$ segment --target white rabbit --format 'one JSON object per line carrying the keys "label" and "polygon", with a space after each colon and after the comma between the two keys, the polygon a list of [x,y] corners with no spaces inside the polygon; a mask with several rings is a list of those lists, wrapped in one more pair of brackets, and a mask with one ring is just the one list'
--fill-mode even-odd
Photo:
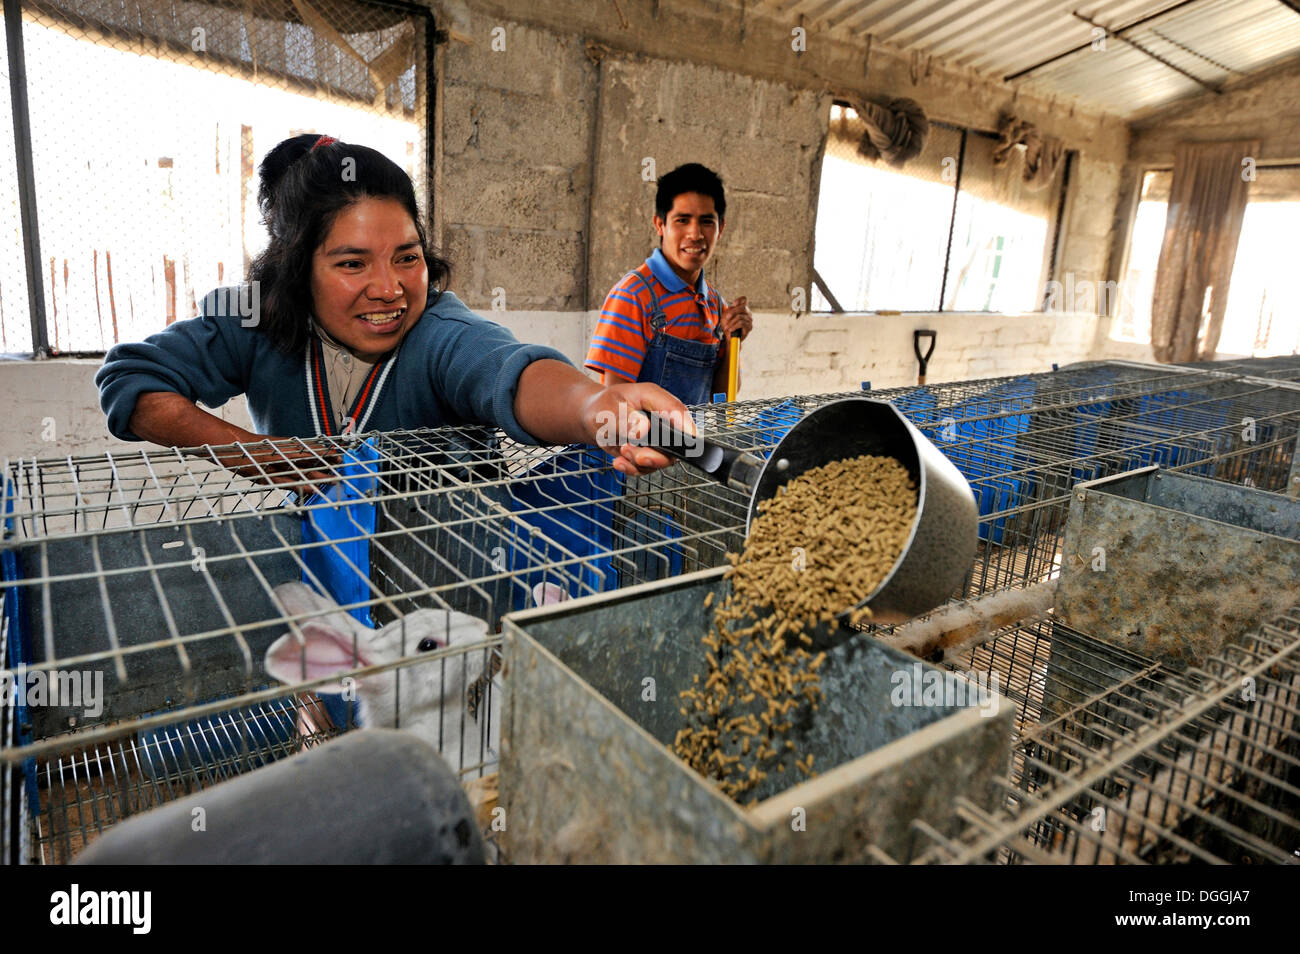
{"label": "white rabbit", "polygon": [[[499,752],[501,687],[499,674],[483,679],[484,663],[496,650],[479,650],[356,678],[359,724],[367,727],[400,728],[415,732],[438,751],[455,772],[480,761],[493,762]],[[267,674],[283,683],[291,685],[487,637],[487,622],[457,611],[418,609],[376,631],[341,610],[333,600],[296,581],[278,585],[274,592],[288,615],[317,614],[297,622],[303,639],[290,632],[277,639],[266,652],[264,663]],[[319,691],[342,691],[342,684],[322,687]]]}

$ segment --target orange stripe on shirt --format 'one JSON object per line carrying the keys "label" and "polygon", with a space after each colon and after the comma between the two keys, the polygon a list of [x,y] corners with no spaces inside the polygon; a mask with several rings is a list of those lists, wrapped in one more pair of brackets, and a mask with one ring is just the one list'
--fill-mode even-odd
{"label": "orange stripe on shirt", "polygon": [[[646,349],[653,338],[650,309],[651,296],[645,285],[632,274],[627,274],[606,296],[584,366],[605,375],[612,374],[633,381],[639,376]],[[654,286],[666,319],[665,331],[675,337],[715,344],[721,339],[709,329],[716,328],[720,320],[716,295],[710,288],[703,315],[693,292],[670,293],[653,275],[647,262],[633,270]]]}

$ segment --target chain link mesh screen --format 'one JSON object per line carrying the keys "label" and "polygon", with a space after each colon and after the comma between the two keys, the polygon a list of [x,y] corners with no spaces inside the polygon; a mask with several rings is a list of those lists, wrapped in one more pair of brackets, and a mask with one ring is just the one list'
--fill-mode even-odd
{"label": "chain link mesh screen", "polygon": [[[429,196],[426,37],[430,17],[416,7],[383,6],[349,0],[213,0],[34,0],[24,3],[22,16],[47,340],[54,352],[100,352],[119,341],[137,340],[195,313],[198,300],[213,287],[243,280],[248,264],[266,242],[256,202],[257,166],[269,148],[288,136],[315,131],[374,147],[411,174],[426,214]],[[0,305],[5,311],[5,350],[31,352],[21,258],[6,262]],[[16,193],[5,195],[5,229],[17,208]]]}

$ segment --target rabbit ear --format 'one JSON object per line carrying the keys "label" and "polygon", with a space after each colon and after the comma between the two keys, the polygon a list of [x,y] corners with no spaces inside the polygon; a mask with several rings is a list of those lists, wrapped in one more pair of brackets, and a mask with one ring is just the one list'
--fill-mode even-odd
{"label": "rabbit ear", "polygon": [[[374,664],[364,642],[358,639],[354,645],[353,636],[316,622],[310,621],[300,624],[301,641],[291,632],[284,635],[268,648],[264,661],[264,667],[268,675],[283,683],[290,685],[322,678]],[[341,692],[345,689],[340,683],[320,687],[315,691],[330,692]]]}
{"label": "rabbit ear", "polygon": [[558,584],[547,582],[535,584],[532,591],[534,606],[550,605],[569,600],[569,595],[565,589]]}
{"label": "rabbit ear", "polygon": [[337,603],[330,596],[323,596],[301,581],[291,581],[275,586],[275,595],[288,615],[314,614],[315,621],[344,633],[351,634],[359,631],[362,636],[368,638],[373,631],[348,614],[341,611]]}

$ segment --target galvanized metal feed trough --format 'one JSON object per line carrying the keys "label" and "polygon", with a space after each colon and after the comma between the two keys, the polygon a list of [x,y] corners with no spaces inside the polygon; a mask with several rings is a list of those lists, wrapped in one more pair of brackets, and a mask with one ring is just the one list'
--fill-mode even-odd
{"label": "galvanized metal feed trough", "polygon": [[1223,647],[1294,605],[1300,595],[1300,502],[1274,493],[1150,467],[1122,475],[1079,484],[1074,488],[1064,540],[1062,571],[1056,612],[1069,626],[1166,665],[1199,665]]}
{"label": "galvanized metal feed trough", "polygon": [[[818,777],[774,776],[753,806],[738,805],[671,753],[672,741],[684,723],[678,695],[706,665],[702,639],[712,626],[713,610],[703,605],[708,592],[721,596],[729,586],[719,568],[506,616],[504,623],[507,659],[501,771],[507,857],[516,862],[822,862],[871,860],[871,844],[896,858],[908,857],[914,818],[948,830],[955,798],[964,797],[984,808],[992,807],[992,780],[1007,771],[1012,707],[999,697],[977,696],[973,684],[884,645],[864,633],[839,643],[821,668],[823,701],[809,724],[790,734],[800,753],[814,752]],[[985,705],[894,705],[892,690],[923,672],[943,675]]]}
{"label": "galvanized metal feed trough", "polygon": [[[1070,501],[1044,694],[1046,710],[1059,715],[1095,696],[1106,686],[1203,666],[1223,650],[1300,600],[1300,501],[1248,487],[1148,467],[1117,476],[1076,484]],[[1111,731],[1129,731],[1150,714],[1148,703],[1135,693],[1127,701],[1128,711],[1104,709]]]}

